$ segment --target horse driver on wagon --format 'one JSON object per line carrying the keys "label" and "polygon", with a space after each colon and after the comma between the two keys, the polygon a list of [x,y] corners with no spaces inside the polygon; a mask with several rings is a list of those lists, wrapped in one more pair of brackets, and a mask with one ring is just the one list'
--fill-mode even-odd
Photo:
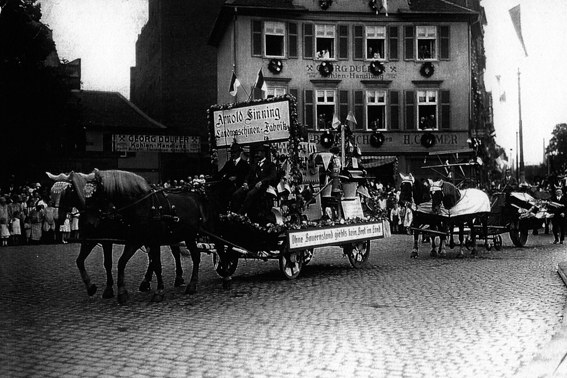
{"label": "horse driver on wagon", "polygon": [[244,181],[248,174],[250,169],[250,165],[246,159],[242,156],[244,152],[242,147],[236,143],[232,143],[230,150],[230,158],[217,173],[213,175],[213,179],[220,182],[219,191],[220,189],[220,204],[223,210],[228,210],[228,203],[235,191],[243,185]]}
{"label": "horse driver on wagon", "polygon": [[269,148],[269,144],[264,144],[251,147],[254,157],[254,161],[251,167],[250,171],[243,184],[233,195],[232,202],[232,210],[244,215],[247,214],[253,205],[256,205],[270,185],[275,186],[277,182],[277,166],[267,158],[267,151]]}

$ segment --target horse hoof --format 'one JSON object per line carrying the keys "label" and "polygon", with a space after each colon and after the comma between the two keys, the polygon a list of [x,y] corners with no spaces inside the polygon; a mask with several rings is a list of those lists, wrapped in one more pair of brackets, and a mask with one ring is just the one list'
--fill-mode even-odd
{"label": "horse hoof", "polygon": [[162,293],[158,293],[156,292],[152,297],[151,301],[154,302],[162,302],[164,299],[164,294]]}
{"label": "horse hoof", "polygon": [[197,284],[193,282],[190,282],[186,289],[186,294],[192,295],[196,293],[197,291]]}
{"label": "horse hoof", "polygon": [[223,289],[226,290],[230,290],[232,285],[232,280],[230,279],[228,280],[223,280]]}
{"label": "horse hoof", "polygon": [[146,292],[150,291],[150,286],[151,286],[149,281],[144,281],[146,280],[142,281],[139,287],[139,291],[142,292]]}
{"label": "horse hoof", "polygon": [[462,254],[458,254],[457,253],[456,258],[464,258],[464,255]]}
{"label": "horse hoof", "polygon": [[477,250],[472,250],[471,252],[471,256],[477,256],[478,254]]}
{"label": "horse hoof", "polygon": [[417,251],[413,251],[410,255],[410,258],[417,258],[419,255]]}
{"label": "horse hoof", "polygon": [[430,257],[437,257],[439,254],[435,251],[433,249],[430,253]]}
{"label": "horse hoof", "polygon": [[124,292],[120,293],[117,298],[119,304],[123,304],[127,302],[129,298],[129,295],[127,291],[125,289]]}
{"label": "horse hoof", "polygon": [[185,281],[184,281],[183,277],[176,277],[174,284],[174,287],[179,287],[183,285]]}
{"label": "horse hoof", "polygon": [[93,296],[97,291],[97,286],[94,284],[90,286],[87,290],[87,292],[89,296]]}
{"label": "horse hoof", "polygon": [[102,295],[102,298],[106,299],[113,298],[114,296],[113,288],[111,287],[105,289]]}

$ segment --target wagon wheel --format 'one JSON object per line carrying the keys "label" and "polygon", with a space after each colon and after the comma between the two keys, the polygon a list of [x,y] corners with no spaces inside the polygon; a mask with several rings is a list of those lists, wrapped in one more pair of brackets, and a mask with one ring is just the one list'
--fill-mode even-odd
{"label": "wagon wheel", "polygon": [[528,236],[528,230],[527,230],[514,229],[509,231],[510,238],[515,246],[518,247],[522,247],[526,244]]}
{"label": "wagon wheel", "polygon": [[370,240],[366,240],[364,241],[360,241],[350,244],[345,245],[343,248],[343,252],[347,255],[352,266],[357,269],[361,269],[366,263],[369,257],[370,251]]}
{"label": "wagon wheel", "polygon": [[497,251],[500,251],[502,249],[503,241],[501,235],[496,235],[494,239],[494,246]]}
{"label": "wagon wheel", "polygon": [[217,253],[212,253],[213,265],[215,270],[219,276],[224,277],[229,277],[233,275],[238,265],[238,256],[232,251],[232,247],[229,247],[226,252],[227,261],[223,263],[227,266],[223,267],[221,264],[221,262]]}
{"label": "wagon wheel", "polygon": [[297,251],[289,253],[282,253],[279,258],[279,263],[280,269],[286,279],[291,280],[297,278],[300,272],[303,265],[303,255],[302,251]]}
{"label": "wagon wheel", "polygon": [[314,248],[311,248],[303,250],[303,266],[307,265],[312,259],[313,257],[314,252]]}

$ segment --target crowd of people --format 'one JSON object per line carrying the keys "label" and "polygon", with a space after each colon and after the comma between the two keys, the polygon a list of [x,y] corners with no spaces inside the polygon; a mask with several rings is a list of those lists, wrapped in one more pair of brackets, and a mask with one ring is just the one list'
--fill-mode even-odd
{"label": "crowd of people", "polygon": [[71,238],[79,238],[79,211],[75,209],[63,215],[60,214],[49,194],[49,188],[44,188],[40,183],[16,185],[11,181],[6,187],[0,189],[0,246],[31,244],[42,244],[65,243]]}

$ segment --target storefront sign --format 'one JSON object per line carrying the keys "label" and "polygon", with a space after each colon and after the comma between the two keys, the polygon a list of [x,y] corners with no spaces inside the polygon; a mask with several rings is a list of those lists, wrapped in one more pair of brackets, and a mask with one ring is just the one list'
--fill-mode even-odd
{"label": "storefront sign", "polygon": [[199,136],[184,136],[162,135],[125,135],[119,134],[113,136],[113,141],[114,151],[121,152],[158,152],[181,153],[199,153],[201,144]]}
{"label": "storefront sign", "polygon": [[384,238],[384,230],[382,221],[372,223],[361,223],[343,226],[327,227],[296,231],[290,231],[288,235],[289,247],[290,250],[295,250],[319,247],[330,245],[336,245],[363,240],[379,238]]}
{"label": "storefront sign", "polygon": [[237,144],[246,145],[264,141],[268,141],[272,142],[277,141],[288,140],[290,131],[290,123],[289,101],[285,100],[283,101],[269,101],[247,106],[236,106],[232,108],[212,111],[211,120],[217,147],[222,147],[229,146],[236,140]]}
{"label": "storefront sign", "polygon": [[[434,131],[433,134],[436,140],[434,147],[428,149],[422,146],[421,139],[423,132],[404,132],[386,131],[383,132],[385,139],[383,144],[378,148],[372,147],[369,142],[373,132],[362,133],[364,132],[354,132],[354,142],[360,147],[362,152],[385,152],[389,153],[396,152],[419,152],[451,149],[468,147],[468,131],[455,131],[451,132],[445,131]],[[309,132],[309,141],[317,144],[319,149],[322,149],[319,143],[321,132]]]}

